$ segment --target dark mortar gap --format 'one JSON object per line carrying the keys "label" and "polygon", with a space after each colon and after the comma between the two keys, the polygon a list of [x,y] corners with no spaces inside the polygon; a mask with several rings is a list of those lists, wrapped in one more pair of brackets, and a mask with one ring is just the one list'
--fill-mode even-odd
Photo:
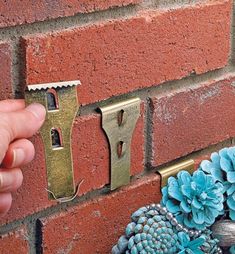
{"label": "dark mortar gap", "polygon": [[152,150],[153,152],[152,144],[152,140],[153,122],[152,123],[153,115],[153,108],[152,103],[150,98],[147,98],[146,101],[146,108],[145,127],[144,131],[145,141],[145,169],[146,171],[151,170],[152,166],[151,167],[152,155]]}
{"label": "dark mortar gap", "polygon": [[36,254],[43,254],[42,243],[42,225],[40,221],[38,220],[36,220],[36,224],[35,237],[35,244]]}
{"label": "dark mortar gap", "polygon": [[229,139],[223,141],[216,144],[211,145],[202,149],[196,150],[198,151],[193,151],[193,152],[171,161],[161,165],[153,167],[152,165],[152,170],[153,172],[157,172],[158,170],[166,167],[171,166],[186,160],[193,159],[195,160],[196,159],[201,156],[213,153],[213,152],[217,152],[223,148],[232,146],[233,144],[233,138],[229,138]]}

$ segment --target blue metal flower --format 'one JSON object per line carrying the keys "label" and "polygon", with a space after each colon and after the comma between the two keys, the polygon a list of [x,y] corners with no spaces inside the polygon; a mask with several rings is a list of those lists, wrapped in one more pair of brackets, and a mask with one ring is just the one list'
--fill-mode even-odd
{"label": "blue metal flower", "polygon": [[224,188],[223,187],[223,192],[226,192],[226,203],[229,209],[229,217],[233,220],[235,220],[235,147],[230,147],[232,148],[226,148],[222,149],[219,153],[213,153],[211,156],[211,161],[206,160],[202,161],[199,170],[201,170],[208,174],[212,175],[216,182],[219,182],[223,184]]}
{"label": "blue metal flower", "polygon": [[206,175],[203,171],[196,171],[192,176],[186,171],[182,171],[178,173],[177,178],[171,177],[168,180],[168,185],[162,189],[163,198],[162,199],[162,204],[172,213],[176,216],[178,222],[183,223],[186,227],[190,228],[194,228],[200,230],[204,229],[208,226],[210,226],[214,223],[216,218],[223,210],[223,186],[220,182],[216,182],[214,178],[210,175]]}
{"label": "blue metal flower", "polygon": [[204,237],[200,237],[195,239],[191,241],[189,235],[183,232],[179,232],[178,234],[179,244],[178,246],[180,250],[178,253],[179,254],[202,254],[204,253],[200,248],[203,244],[205,242],[205,238]]}

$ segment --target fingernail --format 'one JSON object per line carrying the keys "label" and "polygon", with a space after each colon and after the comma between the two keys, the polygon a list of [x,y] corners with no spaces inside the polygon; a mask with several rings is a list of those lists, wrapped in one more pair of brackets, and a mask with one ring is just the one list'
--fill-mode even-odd
{"label": "fingernail", "polygon": [[17,165],[19,165],[23,163],[25,159],[25,154],[24,150],[20,148],[17,148],[13,150],[13,159],[12,166]]}
{"label": "fingernail", "polygon": [[37,118],[41,121],[45,119],[46,111],[44,107],[45,106],[40,105],[42,104],[36,103],[32,103],[34,104],[30,104],[26,109],[28,111],[29,111],[34,114],[36,118]]}

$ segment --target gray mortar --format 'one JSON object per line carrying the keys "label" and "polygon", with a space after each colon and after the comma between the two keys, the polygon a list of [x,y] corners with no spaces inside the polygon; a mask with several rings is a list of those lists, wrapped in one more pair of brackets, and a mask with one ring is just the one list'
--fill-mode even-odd
{"label": "gray mortar", "polygon": [[144,133],[144,137],[145,143],[144,147],[145,151],[145,171],[147,171],[151,170],[151,163],[153,155],[152,142],[152,130],[153,126],[152,119],[152,113],[153,115],[150,98],[147,97],[145,105],[145,109],[146,115],[145,114]]}
{"label": "gray mortar", "polygon": [[172,1],[166,0],[144,0],[142,4],[143,7],[158,8],[163,8],[172,9],[182,7],[182,5],[185,6],[189,5],[191,6],[200,3],[206,2],[208,0],[170,0]]}
{"label": "gray mortar", "polygon": [[154,167],[151,169],[157,173],[159,170],[160,169],[170,166],[174,165],[180,162],[191,159],[196,159],[202,157],[202,156],[210,154],[214,152],[217,152],[225,147],[229,147],[234,145],[235,141],[233,138],[230,138],[224,141],[210,146],[204,149],[198,150],[200,151],[192,152],[192,153],[185,156],[183,156],[175,160],[159,166],[155,167]]}
{"label": "gray mortar", "polygon": [[230,55],[229,64],[233,66],[234,66],[235,62],[235,3],[233,0],[233,14],[231,18],[232,19],[231,22],[231,29],[230,38],[231,44]]}

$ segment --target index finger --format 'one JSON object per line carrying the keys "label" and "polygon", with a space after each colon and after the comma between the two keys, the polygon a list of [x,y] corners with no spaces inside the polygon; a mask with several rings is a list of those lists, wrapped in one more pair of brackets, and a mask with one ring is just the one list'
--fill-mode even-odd
{"label": "index finger", "polygon": [[45,108],[40,104],[34,104],[30,105],[23,110],[8,113],[4,113],[0,112],[0,164],[4,157],[10,143],[14,140],[20,138],[27,138],[32,136],[41,127],[43,123],[45,118],[46,112]]}
{"label": "index finger", "polygon": [[6,100],[0,101],[0,112],[9,112],[21,110],[25,108],[25,101],[22,99],[10,99]]}

